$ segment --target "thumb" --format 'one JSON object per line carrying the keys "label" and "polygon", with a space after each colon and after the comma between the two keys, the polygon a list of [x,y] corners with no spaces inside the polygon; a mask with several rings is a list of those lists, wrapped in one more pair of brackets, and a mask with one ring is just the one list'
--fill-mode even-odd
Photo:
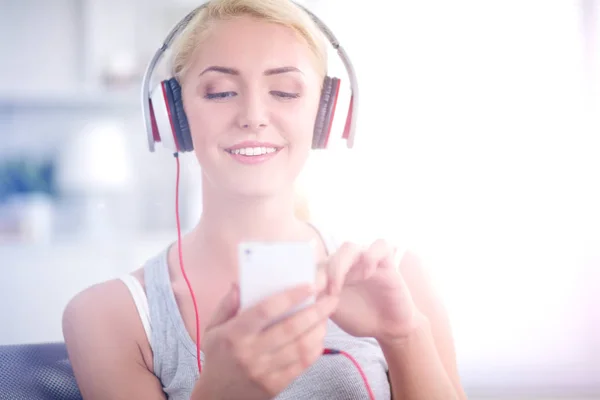
{"label": "thumb", "polygon": [[316,288],[317,298],[323,297],[327,292],[327,287],[329,283],[329,279],[327,273],[327,266],[326,262],[322,262],[317,265],[316,274]]}
{"label": "thumb", "polygon": [[218,305],[211,318],[206,328],[208,330],[223,324],[232,318],[237,314],[239,307],[239,289],[236,284],[232,284],[230,289],[226,295],[222,299]]}

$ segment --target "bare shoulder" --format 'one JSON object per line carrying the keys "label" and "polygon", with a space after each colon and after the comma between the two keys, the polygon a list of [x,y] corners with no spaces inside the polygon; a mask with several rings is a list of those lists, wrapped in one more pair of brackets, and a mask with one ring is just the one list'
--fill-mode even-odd
{"label": "bare shoulder", "polygon": [[63,334],[74,373],[83,396],[87,399],[113,398],[117,399],[134,398],[165,399],[158,380],[150,370],[144,348],[147,342],[141,321],[132,297],[126,285],[119,280],[110,280],[90,287],[77,294],[67,305],[63,314]]}
{"label": "bare shoulder", "polygon": [[452,343],[450,321],[445,305],[442,298],[436,289],[433,280],[422,256],[415,249],[407,249],[402,258],[399,266],[399,270],[404,280],[419,311],[426,316],[432,327],[434,335],[441,341],[444,342],[444,347],[448,347]]}
{"label": "bare shoulder", "polygon": [[399,270],[408,286],[414,301],[423,312],[430,314],[435,309],[439,312],[443,307],[443,303],[435,288],[432,280],[426,267],[423,259],[415,249],[408,248],[404,253],[399,266]]}
{"label": "bare shoulder", "polygon": [[450,319],[441,297],[437,292],[423,260],[414,250],[407,250],[400,263],[399,269],[405,281],[417,308],[428,320],[431,328],[431,332],[440,358],[450,379],[462,398],[466,398],[461,384],[458,370],[456,354]]}
{"label": "bare shoulder", "polygon": [[[117,278],[91,286],[80,292],[70,300],[65,309],[63,316],[63,329],[66,329],[66,333],[71,333],[75,329],[79,331],[86,330],[103,332],[119,337],[122,341],[124,336],[134,338],[135,324],[133,323],[137,314],[133,300],[127,286]],[[119,323],[118,333],[110,324]]]}
{"label": "bare shoulder", "polygon": [[[131,295],[126,285],[117,279],[92,285],[80,292],[69,301],[63,313],[63,329],[68,333],[87,331],[101,332],[118,337],[122,342],[126,336],[133,340],[135,336],[135,317],[139,318]],[[115,330],[114,324],[118,324],[118,331]]]}

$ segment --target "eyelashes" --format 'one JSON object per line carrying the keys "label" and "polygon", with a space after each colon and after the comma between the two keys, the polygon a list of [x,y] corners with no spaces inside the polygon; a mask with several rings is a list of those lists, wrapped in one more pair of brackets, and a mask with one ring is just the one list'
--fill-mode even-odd
{"label": "eyelashes", "polygon": [[220,99],[220,100],[230,98],[228,97],[233,97],[235,94],[235,92],[218,92],[216,93],[206,93],[204,97],[209,100]]}
{"label": "eyelashes", "polygon": [[299,98],[301,94],[297,93],[293,93],[278,91],[271,91],[270,93],[273,95],[283,98],[288,99],[292,99]]}
{"label": "eyelashes", "polygon": [[[209,92],[204,95],[204,98],[210,100],[224,100],[233,97],[237,96],[237,93],[229,91],[227,92]],[[269,93],[274,96],[285,100],[292,99],[296,99],[300,97],[300,93],[295,93],[279,91],[270,91]]]}

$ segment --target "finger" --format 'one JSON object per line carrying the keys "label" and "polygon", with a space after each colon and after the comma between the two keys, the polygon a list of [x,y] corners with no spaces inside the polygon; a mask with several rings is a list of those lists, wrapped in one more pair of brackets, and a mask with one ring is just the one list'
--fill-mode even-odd
{"label": "finger", "polygon": [[336,308],[339,300],[336,297],[328,296],[317,301],[313,304],[278,322],[273,324],[263,332],[257,342],[257,348],[264,349],[265,352],[274,352],[294,341],[318,325],[326,321]]}
{"label": "finger", "polygon": [[361,257],[361,263],[360,261],[362,279],[367,279],[371,277],[378,267],[389,267],[394,260],[395,250],[388,242],[382,239],[380,239],[375,241]]}
{"label": "finger", "polygon": [[378,267],[386,268],[396,270],[394,271],[399,271],[399,267],[402,260],[405,254],[405,250],[402,250],[396,246],[394,246],[388,242],[381,239],[375,242],[371,247],[373,250],[374,258],[378,258]]}
{"label": "finger", "polygon": [[264,300],[244,311],[238,314],[236,322],[236,330],[241,333],[257,333],[261,331],[275,319],[301,305],[314,295],[314,285],[300,285],[280,292]]}
{"label": "finger", "polygon": [[327,285],[328,281],[327,271],[325,262],[318,265],[316,273],[316,281],[315,290],[317,294],[317,299],[319,299],[326,295],[326,290]]}
{"label": "finger", "polygon": [[307,330],[284,345],[270,352],[262,352],[256,361],[255,367],[258,369],[259,374],[264,375],[289,367],[290,365],[298,363],[305,368],[309,367],[323,352],[324,342],[327,332],[327,321],[325,320],[313,325]]}
{"label": "finger", "polygon": [[341,290],[345,281],[346,276],[353,265],[358,262],[361,254],[361,249],[357,246],[351,243],[346,242],[330,258],[327,264],[327,270],[329,282],[328,283],[328,294],[333,295],[337,295]]}
{"label": "finger", "polygon": [[236,315],[239,308],[239,289],[236,285],[232,285],[228,293],[221,300],[207,325],[206,330],[210,329],[223,324],[232,318]]}
{"label": "finger", "polygon": [[403,248],[395,247],[394,250],[392,265],[396,271],[400,272],[400,266],[403,260],[406,253],[406,248]]}

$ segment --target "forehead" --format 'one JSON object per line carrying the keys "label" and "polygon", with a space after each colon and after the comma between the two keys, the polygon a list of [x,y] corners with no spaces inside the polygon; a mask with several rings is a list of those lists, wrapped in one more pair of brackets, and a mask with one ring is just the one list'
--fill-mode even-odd
{"label": "forehead", "polygon": [[217,21],[213,24],[197,50],[195,60],[199,65],[216,64],[227,66],[234,66],[250,70],[254,68],[262,70],[285,65],[305,69],[312,65],[312,54],[308,45],[293,29],[279,24],[263,21],[250,17],[238,17],[229,20]]}

